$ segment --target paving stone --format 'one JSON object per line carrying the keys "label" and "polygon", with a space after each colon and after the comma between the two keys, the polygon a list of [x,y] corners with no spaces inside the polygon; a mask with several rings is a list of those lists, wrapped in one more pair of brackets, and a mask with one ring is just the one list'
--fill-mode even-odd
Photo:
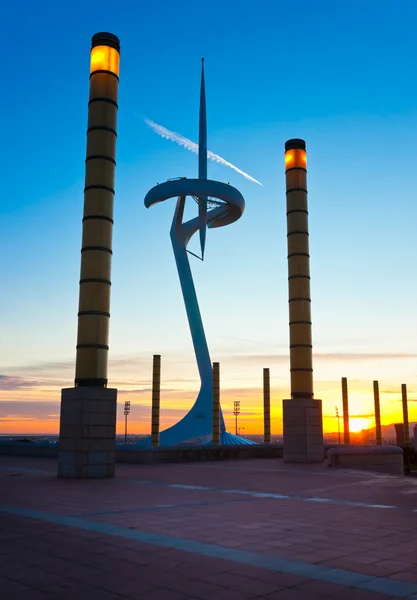
{"label": "paving stone", "polygon": [[[300,591],[296,589],[287,589],[274,592],[262,597],[266,600],[322,600],[323,596],[313,592],[304,591],[300,593]],[[352,597],[351,600],[355,600]]]}
{"label": "paving stone", "polygon": [[23,584],[9,579],[5,577],[0,577],[0,588],[2,596],[8,600],[19,600],[24,597],[28,593],[34,592],[38,592],[40,590],[35,590],[29,586]]}
{"label": "paving stone", "polygon": [[[394,592],[404,591],[417,598],[417,556],[413,530],[415,519],[413,494],[401,493],[413,488],[410,478],[376,477],[369,473],[329,472],[324,465],[287,465],[277,459],[193,464],[147,465],[117,464],[116,479],[66,480],[56,478],[56,459],[0,457],[0,597],[33,600],[127,600],[251,600],[255,598],[285,600],[332,598],[339,600],[388,600]],[[44,516],[43,520],[1,511],[1,505],[37,511]],[[378,592],[332,583],[332,576],[343,582],[369,580]],[[143,531],[158,535],[149,544],[139,537]],[[85,451],[107,454],[110,448],[89,446]],[[66,526],[58,521],[68,515],[76,515]],[[379,504],[397,506],[402,510],[377,508]],[[8,472],[21,474],[9,478]],[[350,505],[360,501],[362,506]]]}
{"label": "paving stone", "polygon": [[54,598],[54,600],[122,600],[123,596],[119,594],[114,593],[105,591],[102,589],[95,588],[97,589],[91,589],[85,592],[67,595],[62,595],[58,597]]}

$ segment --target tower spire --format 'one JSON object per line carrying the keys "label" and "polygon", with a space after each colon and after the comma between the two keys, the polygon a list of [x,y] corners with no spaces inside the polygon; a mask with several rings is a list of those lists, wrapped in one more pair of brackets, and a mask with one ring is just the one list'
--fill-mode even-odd
{"label": "tower spire", "polygon": [[[198,175],[199,179],[207,179],[207,130],[206,107],[205,87],[204,64],[204,58],[202,58],[201,82],[200,91],[199,131],[198,171]],[[207,198],[203,197],[199,197],[199,232],[201,252],[201,258],[204,259],[207,223]]]}
{"label": "tower spire", "polygon": [[204,63],[204,58],[202,58],[201,82],[200,93],[199,131],[199,141],[198,170],[198,177],[202,179],[207,179],[207,130],[206,107],[205,86]]}

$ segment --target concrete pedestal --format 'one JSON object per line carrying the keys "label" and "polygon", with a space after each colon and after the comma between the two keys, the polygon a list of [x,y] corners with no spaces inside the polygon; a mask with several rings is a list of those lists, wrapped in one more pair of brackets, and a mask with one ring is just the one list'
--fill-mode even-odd
{"label": "concrete pedestal", "polygon": [[59,452],[58,459],[58,477],[73,478],[105,478],[114,476],[115,468],[115,442],[117,390],[100,387],[86,387],[62,389],[61,406]]}
{"label": "concrete pedestal", "polygon": [[305,398],[283,400],[283,454],[284,462],[301,463],[320,463],[324,461],[323,427],[322,424],[322,404],[321,400]]}
{"label": "concrete pedestal", "polygon": [[330,449],[327,454],[329,467],[344,468],[350,468],[358,470],[367,470],[382,473],[404,475],[403,451],[400,447],[376,445],[372,446],[361,446],[347,445]]}

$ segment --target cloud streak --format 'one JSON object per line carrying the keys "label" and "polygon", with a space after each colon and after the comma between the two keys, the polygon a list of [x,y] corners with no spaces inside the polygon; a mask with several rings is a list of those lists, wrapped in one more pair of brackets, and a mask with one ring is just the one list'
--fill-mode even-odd
{"label": "cloud streak", "polygon": [[60,412],[60,403],[56,402],[34,401],[9,401],[0,401],[0,422],[23,421],[58,421]]}
{"label": "cloud streak", "polygon": [[[140,389],[136,389],[126,390],[120,389],[118,390],[118,394],[151,394],[152,392],[152,388],[142,388]],[[177,393],[181,393],[182,391],[175,388],[161,388],[161,393],[167,393],[172,392]]]}
{"label": "cloud streak", "polygon": [[[407,353],[357,353],[353,352],[349,353],[343,353],[335,352],[331,353],[313,352],[313,357],[319,361],[330,361],[334,362],[341,361],[364,361],[362,362],[377,360],[400,360],[413,359],[417,358],[417,354]],[[236,354],[229,354],[221,356],[221,360],[239,363],[244,362],[251,362],[255,364],[271,362],[289,364],[289,353],[282,354],[277,352],[268,354],[252,354],[248,353]]]}
{"label": "cloud streak", "polygon": [[0,390],[5,391],[12,391],[22,389],[36,389],[38,386],[38,382],[34,381],[30,381],[20,377],[16,377],[4,375],[0,375]]}
{"label": "cloud streak", "polygon": [[[179,145],[196,154],[198,154],[199,147],[197,143],[193,142],[187,138],[162,126],[147,118],[144,118],[145,123],[156,133],[163,138],[171,141]],[[263,184],[248,174],[220,156],[208,150],[207,155],[208,159],[223,165],[235,171],[247,179],[259,185],[263,186]]]}
{"label": "cloud streak", "polygon": [[[349,419],[370,419],[375,417],[375,413],[371,413],[367,414],[349,414]],[[338,417],[334,414],[324,414],[323,417],[326,418],[332,418],[336,419]],[[341,414],[339,418],[343,418]]]}

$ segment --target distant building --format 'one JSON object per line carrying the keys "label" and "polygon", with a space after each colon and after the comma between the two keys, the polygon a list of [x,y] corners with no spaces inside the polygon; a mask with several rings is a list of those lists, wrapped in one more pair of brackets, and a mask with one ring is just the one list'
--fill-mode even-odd
{"label": "distant building", "polygon": [[370,431],[366,429],[362,429],[361,432],[361,443],[365,445],[369,445],[371,442],[371,433]]}
{"label": "distant building", "polygon": [[414,428],[413,442],[414,448],[417,452],[417,425],[415,425]]}
{"label": "distant building", "polygon": [[396,445],[402,447],[404,447],[404,424],[402,423],[396,423],[394,425],[396,433]]}

